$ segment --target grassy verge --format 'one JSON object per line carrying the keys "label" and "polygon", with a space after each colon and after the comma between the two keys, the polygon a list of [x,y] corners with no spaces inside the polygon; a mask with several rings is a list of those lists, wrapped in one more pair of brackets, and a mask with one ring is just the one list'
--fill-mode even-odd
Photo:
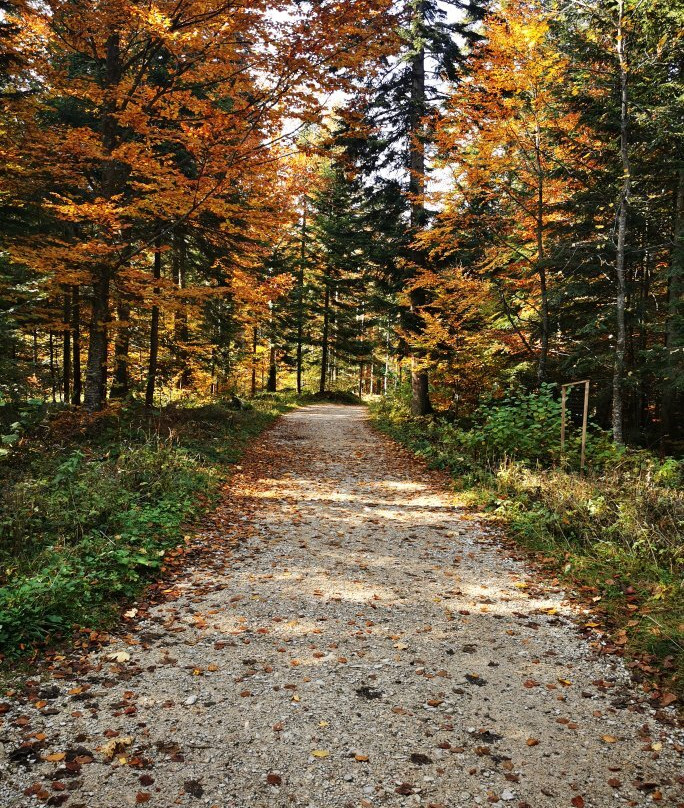
{"label": "grassy verge", "polygon": [[239,460],[247,440],[263,431],[280,413],[296,404],[293,398],[277,397],[253,402],[249,409],[235,411],[228,403],[170,408],[152,415],[136,408],[113,410],[92,418],[73,412],[61,412],[33,430],[0,466],[0,655],[9,656],[65,636],[74,625],[104,626],[115,616],[121,603],[137,594],[146,583],[161,573],[166,553],[181,542],[189,521],[206,509],[232,464]]}
{"label": "grassy verge", "polygon": [[452,471],[460,498],[503,524],[517,545],[530,552],[549,574],[560,578],[592,606],[596,615],[587,625],[605,641],[607,650],[623,654],[646,690],[663,706],[684,692],[684,496],[673,460],[662,462],[638,452],[636,456],[623,453],[583,476],[551,465],[492,457],[491,453],[475,450],[472,431],[459,434],[452,424],[431,420],[410,418],[401,408],[381,403],[370,408],[376,427],[427,460],[430,465]]}

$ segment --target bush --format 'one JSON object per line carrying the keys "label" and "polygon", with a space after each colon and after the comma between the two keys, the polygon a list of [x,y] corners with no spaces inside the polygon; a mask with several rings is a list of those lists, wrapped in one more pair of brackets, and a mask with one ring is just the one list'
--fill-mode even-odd
{"label": "bush", "polygon": [[0,647],[7,649],[40,639],[90,615],[110,599],[133,595],[143,580],[162,565],[164,550],[179,542],[181,523],[191,513],[196,495],[208,488],[208,476],[197,460],[170,443],[152,442],[127,447],[115,458],[92,458],[77,450],[59,464],[45,463],[40,476],[24,475],[8,488],[0,506],[0,558],[3,570],[0,592]]}
{"label": "bush", "polygon": [[247,439],[263,430],[288,405],[266,401],[249,411],[233,412],[228,402],[194,407],[171,407],[152,416],[134,407],[94,418],[65,412],[39,430],[48,437],[28,436],[25,443],[0,468],[3,494],[0,500],[0,649],[7,653],[65,632],[74,624],[93,626],[107,620],[116,604],[135,595],[145,583],[159,573],[167,550],[180,544],[185,523],[217,488],[226,465],[238,461]]}
{"label": "bush", "polygon": [[479,408],[474,415],[474,428],[463,435],[464,444],[474,452],[483,452],[488,459],[516,458],[528,462],[533,461],[548,462],[558,457],[561,426],[561,406],[554,396],[555,385],[544,384],[539,392],[513,391],[500,401],[491,401]]}

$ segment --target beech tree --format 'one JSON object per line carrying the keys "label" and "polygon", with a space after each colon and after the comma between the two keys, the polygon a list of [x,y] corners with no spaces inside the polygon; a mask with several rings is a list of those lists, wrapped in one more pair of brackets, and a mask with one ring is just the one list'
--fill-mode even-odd
{"label": "beech tree", "polygon": [[[58,287],[89,287],[90,318],[84,399],[88,409],[97,410],[105,403],[111,297],[121,277],[147,261],[159,272],[159,260],[152,260],[179,229],[195,222],[202,213],[214,214],[221,223],[249,219],[251,212],[242,202],[249,189],[269,187],[271,148],[280,138],[284,113],[308,118],[320,110],[320,90],[340,89],[350,68],[373,58],[380,37],[381,6],[360,0],[344,7],[328,2],[275,21],[270,4],[191,0],[157,4],[153,9],[125,0],[111,0],[82,7],[70,1],[56,0],[25,14],[24,21],[39,46],[31,58],[31,70],[41,78],[46,116],[53,115],[34,156],[52,166],[52,185],[44,206],[62,227],[43,244],[27,243],[15,252],[17,259],[35,266]],[[348,45],[364,41],[366,47],[355,56]],[[162,289],[154,283],[153,295]]]}
{"label": "beech tree", "polygon": [[554,282],[562,278],[563,242],[572,217],[568,204],[579,184],[575,163],[591,146],[591,134],[580,122],[580,113],[569,110],[562,97],[569,75],[569,60],[551,40],[549,18],[541,6],[505,4],[499,13],[486,19],[487,40],[473,50],[467,75],[450,96],[444,113],[437,122],[435,138],[443,165],[447,165],[454,184],[434,227],[424,238],[429,246],[453,249],[453,234],[463,231],[463,223],[485,215],[489,220],[480,262],[481,271],[493,280],[509,313],[520,329],[532,334],[536,345],[538,384],[547,380],[550,343],[553,327],[551,305]]}

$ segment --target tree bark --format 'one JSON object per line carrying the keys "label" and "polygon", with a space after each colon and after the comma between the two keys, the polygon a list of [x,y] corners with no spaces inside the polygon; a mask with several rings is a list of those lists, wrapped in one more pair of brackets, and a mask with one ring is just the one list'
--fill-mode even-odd
{"label": "tree bark", "polygon": [[661,427],[664,438],[670,438],[675,422],[677,397],[677,374],[681,372],[684,349],[684,177],[684,164],[679,166],[675,209],[672,246],[668,276],[667,316],[665,339],[666,355],[666,378],[663,385],[661,404]]}
{"label": "tree bark", "polygon": [[275,345],[271,343],[269,354],[269,370],[267,384],[267,392],[277,392],[277,372],[276,349]]}
{"label": "tree bark", "polygon": [[[106,399],[107,355],[107,324],[109,317],[109,293],[112,270],[110,266],[103,264],[94,268],[92,284],[92,314],[86,375],[86,386],[84,400],[86,409],[91,412],[103,409]],[[106,101],[102,116],[101,139],[104,152],[107,156],[102,169],[102,178],[100,184],[101,196],[105,199],[111,199],[118,191],[120,170],[116,160],[111,158],[118,141],[118,125],[115,114],[115,100]],[[117,32],[113,32],[107,37],[103,84],[105,89],[114,88],[121,80],[120,36]]]}
{"label": "tree bark", "polygon": [[536,263],[540,286],[541,331],[540,350],[537,372],[537,379],[539,386],[545,381],[547,373],[550,328],[549,321],[549,309],[546,266],[545,261],[544,226],[544,181],[541,151],[541,132],[537,123],[535,134],[535,157],[537,177],[536,219],[535,224],[537,248],[537,259]]}
{"label": "tree bark", "polygon": [[105,404],[106,396],[106,391],[103,384],[107,363],[108,340],[107,335],[107,326],[109,315],[109,290],[110,282],[108,273],[104,270],[95,279],[92,287],[91,310],[91,322],[89,332],[89,345],[86,369],[86,379],[84,399],[84,405],[89,412],[101,410]]}
{"label": "tree bark", "polygon": [[[426,104],[425,48],[422,44],[422,34],[421,30],[425,13],[423,0],[415,2],[412,23],[414,30],[413,39],[414,53],[411,62],[411,90],[409,116],[409,137],[410,141],[409,156],[409,192],[411,199],[411,230],[414,237],[425,224],[425,212],[424,201],[426,168],[425,163],[424,120],[427,111]],[[430,413],[432,409],[429,396],[428,373],[427,369],[420,366],[420,353],[413,345],[412,349],[411,376],[412,389],[411,410],[413,415],[422,416]],[[422,329],[422,319],[419,309],[427,302],[424,290],[414,289],[410,295],[410,299],[413,330],[419,335]],[[420,259],[418,252],[414,250],[414,262],[419,265]]]}
{"label": "tree bark", "polygon": [[125,398],[128,394],[130,389],[129,372],[130,321],[131,309],[130,304],[123,298],[117,305],[117,318],[118,324],[114,346],[114,365],[112,375],[112,385],[110,391],[110,398],[115,399]]}
{"label": "tree bark", "polygon": [[180,305],[177,309],[174,322],[174,337],[180,369],[180,373],[177,386],[181,389],[188,386],[191,376],[188,353],[186,347],[189,339],[188,316],[182,294],[187,285],[187,247],[185,233],[181,229],[174,231],[174,278],[177,289],[180,293]]}
{"label": "tree bark", "polygon": [[256,397],[257,379],[257,357],[258,335],[258,330],[256,326],[253,327],[252,342],[252,360],[251,383],[251,397]]}
{"label": "tree bark", "polygon": [[612,424],[613,439],[616,444],[623,444],[623,384],[625,361],[626,331],[626,274],[625,263],[627,220],[631,189],[631,169],[629,151],[628,64],[627,66],[624,21],[624,0],[619,0],[616,45],[619,72],[620,88],[620,156],[622,171],[622,184],[619,201],[617,225],[616,282],[616,336],[613,377]]}
{"label": "tree bark", "polygon": [[[149,358],[145,400],[145,408],[152,408],[154,404],[154,396],[158,366],[159,340],[159,320],[160,310],[158,299],[161,291],[159,284],[155,283],[153,290],[155,301],[152,307],[150,331]],[[161,255],[161,237],[156,237],[155,242],[155,248],[153,268],[153,278],[157,283],[161,277],[162,260]]]}
{"label": "tree bark", "polygon": [[[51,384],[51,391],[52,403],[55,404],[57,399],[56,392],[57,384],[56,380],[55,365],[54,337],[52,329],[49,333],[49,361]],[[68,399],[64,400],[68,402]]]}
{"label": "tree bark", "polygon": [[73,354],[73,379],[71,403],[75,406],[80,406],[82,393],[81,353],[80,336],[80,287],[75,284],[72,288],[71,315],[72,348]]}
{"label": "tree bark", "polygon": [[304,305],[304,280],[307,244],[307,200],[305,196],[303,204],[303,209],[301,230],[300,259],[297,282],[297,332],[296,355],[296,382],[297,394],[301,396],[302,390],[302,371],[303,349]]}
{"label": "tree bark", "polygon": [[[71,361],[72,357],[71,350],[71,295],[68,287],[64,289],[63,302],[63,320],[64,326],[63,333],[63,400],[65,404],[69,403],[71,396]],[[51,354],[52,352],[52,331],[51,333]]]}
{"label": "tree bark", "polygon": [[325,286],[323,320],[323,327],[321,345],[321,364],[320,375],[319,392],[324,393],[326,389],[327,372],[328,368],[329,346],[330,301],[330,289],[329,284],[326,279]]}

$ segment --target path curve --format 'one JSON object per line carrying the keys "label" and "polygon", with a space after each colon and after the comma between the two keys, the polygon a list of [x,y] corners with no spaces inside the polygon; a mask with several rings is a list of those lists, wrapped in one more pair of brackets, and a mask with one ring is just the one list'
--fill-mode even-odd
{"label": "path curve", "polygon": [[557,587],[539,587],[523,564],[510,558],[474,518],[453,506],[444,481],[367,425],[364,408],[323,405],[300,409],[284,417],[252,447],[205,532],[197,540],[194,567],[169,590],[167,601],[153,608],[104,649],[66,667],[83,673],[58,673],[29,687],[29,703],[10,701],[0,729],[0,805],[13,808],[43,804],[87,808],[120,808],[131,805],[249,808],[413,806],[463,808],[499,802],[529,808],[684,805],[680,737],[657,721],[632,688],[620,660],[595,657],[572,623],[572,615]]}

